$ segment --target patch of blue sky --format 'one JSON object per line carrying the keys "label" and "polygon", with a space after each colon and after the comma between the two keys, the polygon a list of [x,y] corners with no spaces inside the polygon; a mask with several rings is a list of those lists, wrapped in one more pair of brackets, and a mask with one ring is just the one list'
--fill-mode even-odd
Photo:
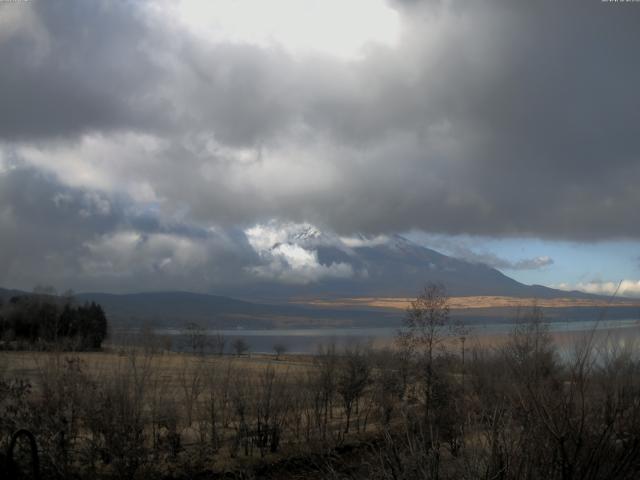
{"label": "patch of blue sky", "polygon": [[[464,256],[465,250],[472,258],[485,256],[489,261],[493,256],[503,265],[492,265],[511,277],[523,283],[556,286],[563,284],[576,285],[581,283],[598,282],[617,282],[623,280],[640,280],[640,241],[573,242],[532,238],[497,238],[477,236],[458,235],[454,236],[429,234],[421,232],[410,232],[405,235],[412,240],[446,254],[459,257]],[[516,265],[524,260],[549,256],[554,262],[539,268],[522,269],[512,268],[506,264]]]}

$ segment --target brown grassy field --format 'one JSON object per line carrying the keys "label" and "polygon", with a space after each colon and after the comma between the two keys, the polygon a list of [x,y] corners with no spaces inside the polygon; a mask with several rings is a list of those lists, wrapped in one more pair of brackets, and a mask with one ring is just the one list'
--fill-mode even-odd
{"label": "brown grassy field", "polygon": [[[433,357],[428,343],[418,343],[415,351],[374,349],[369,346],[351,346],[344,350],[326,348],[313,355],[275,355],[225,356],[173,353],[160,348],[158,343],[138,346],[107,345],[102,352],[50,352],[0,351],[0,450],[5,449],[13,431],[26,428],[37,438],[44,478],[127,478],[131,479],[236,478],[341,478],[380,480],[419,478],[498,478],[503,460],[514,467],[503,479],[520,479],[521,469],[542,467],[531,458],[552,458],[558,447],[552,433],[563,429],[580,440],[571,468],[589,468],[589,458],[599,455],[598,462],[618,475],[618,465],[626,465],[625,475],[605,477],[632,479],[640,469],[640,461],[635,463],[640,446],[620,448],[621,442],[639,438],[640,426],[640,404],[635,400],[640,389],[640,362],[636,356],[640,327],[584,332],[548,332],[543,325],[527,321],[511,333],[466,335],[436,334]],[[580,344],[589,345],[584,361],[569,354]],[[553,465],[554,470],[540,470],[551,480],[564,478],[555,474],[566,465]],[[591,425],[588,432],[570,430],[581,423]],[[606,405],[617,405],[613,418],[607,415]],[[606,446],[592,439],[606,436]],[[548,416],[538,416],[538,411],[550,412]]]}
{"label": "brown grassy field", "polygon": [[166,399],[175,399],[183,394],[185,384],[193,383],[195,376],[203,377],[212,372],[234,371],[241,372],[244,378],[252,380],[267,368],[271,368],[281,375],[295,377],[305,374],[310,369],[312,357],[306,356],[283,355],[278,361],[273,355],[254,354],[239,356],[194,355],[164,351],[160,353],[148,354],[143,349],[129,347],[125,350],[114,347],[108,347],[100,352],[48,352],[26,351],[0,351],[0,375],[6,378],[20,378],[29,381],[36,391],[40,390],[44,381],[68,367],[68,362],[75,362],[85,375],[93,379],[110,380],[131,372],[136,369],[143,375],[149,377],[153,376],[162,383],[162,392]]}
{"label": "brown grassy field", "polygon": [[[597,307],[605,307],[610,305],[630,307],[640,307],[640,301],[632,299],[613,299],[610,303],[609,299],[581,299],[567,298],[547,299],[525,298],[502,296],[461,296],[449,298],[449,307],[454,310],[465,309],[492,308],[525,308],[535,305],[545,308]],[[401,310],[405,310],[414,299],[399,297],[355,297],[353,298],[299,300],[295,303],[327,307],[369,307]]]}
{"label": "brown grassy field", "polygon": [[[271,429],[274,421],[283,422],[291,407],[292,392],[305,381],[313,367],[311,356],[282,355],[279,360],[270,355],[219,356],[185,354],[131,347],[106,347],[102,352],[64,352],[0,351],[0,411],[15,412],[18,422],[0,426],[9,431],[27,427],[34,432],[45,451],[50,452],[52,439],[66,429],[72,444],[81,445],[86,456],[96,441],[120,457],[120,462],[100,467],[101,476],[121,478],[142,459],[142,453],[136,453],[137,448],[157,456],[153,468],[145,455],[144,463],[156,473],[170,474],[176,469],[184,473],[190,469],[237,469],[251,459],[258,460],[266,454],[264,445],[257,446],[255,421],[265,422]],[[272,461],[292,452],[291,442],[283,443],[276,453],[269,456]],[[46,412],[46,429],[42,427],[41,413]],[[28,385],[21,395],[19,385]],[[131,452],[120,450],[120,444]]]}

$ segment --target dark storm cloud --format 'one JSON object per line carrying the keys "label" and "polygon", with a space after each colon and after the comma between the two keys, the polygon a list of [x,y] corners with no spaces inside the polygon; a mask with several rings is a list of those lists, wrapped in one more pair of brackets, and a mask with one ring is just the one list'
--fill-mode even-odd
{"label": "dark storm cloud", "polygon": [[175,288],[178,281],[185,290],[202,291],[214,287],[224,280],[226,286],[243,282],[244,266],[256,264],[258,260],[242,231],[213,231],[183,222],[168,222],[159,218],[152,211],[140,212],[127,198],[113,198],[105,194],[66,187],[52,177],[32,169],[18,166],[0,175],[0,285],[29,289],[38,283],[50,284],[62,289],[71,288],[78,290],[105,289],[113,291],[124,291]]}
{"label": "dark storm cloud", "polygon": [[84,131],[138,128],[147,128],[160,120],[162,99],[157,96],[156,88],[162,81],[162,71],[154,62],[152,49],[162,49],[162,38],[154,34],[154,29],[141,15],[141,2],[125,1],[116,3],[105,1],[86,2],[80,1],[62,2],[54,1],[22,2],[0,5],[0,19],[4,21],[5,36],[0,35],[0,63],[3,67],[0,76],[0,138],[12,140],[48,136],[72,136]]}
{"label": "dark storm cloud", "polygon": [[[126,215],[68,225],[91,239],[121,231],[124,217],[129,231],[159,235],[172,215],[191,219],[170,235],[208,242],[210,227],[219,225],[226,232],[271,218],[311,222],[341,233],[385,233],[417,229],[448,234],[515,235],[583,240],[640,236],[640,225],[635,220],[640,199],[640,135],[640,62],[636,61],[640,37],[640,7],[591,1],[493,2],[390,2],[400,16],[401,34],[396,46],[370,45],[359,58],[347,61],[319,55],[295,55],[283,48],[203,39],[146,2],[30,2],[11,28],[0,34],[0,150],[15,152],[17,158],[73,189],[131,199]],[[15,204],[12,218],[39,218],[40,212]],[[33,233],[25,221],[14,242]],[[163,206],[150,216],[145,209],[149,202]],[[43,248],[62,234],[57,232],[49,239],[38,239]],[[0,5],[0,15],[6,15],[14,5]],[[514,264],[507,268],[531,268],[538,264]]]}
{"label": "dark storm cloud", "polygon": [[[358,132],[343,128],[337,135],[349,135],[348,139],[368,137],[392,138],[396,130],[405,133],[404,144],[350,175],[359,179],[350,194],[361,200],[349,214],[359,210],[358,220],[371,229],[401,229],[409,225],[433,231],[495,235],[520,234],[549,237],[586,239],[639,235],[638,225],[630,221],[640,202],[640,191],[634,187],[639,179],[640,138],[635,131],[640,118],[640,67],[630,46],[640,42],[640,9],[617,9],[599,2],[433,2],[423,5],[411,1],[411,18],[407,17],[407,51],[413,53],[413,78],[388,73],[384,63],[373,65],[367,90],[378,89],[376,101],[357,106],[337,101],[334,107]],[[355,215],[333,218],[343,229],[352,224]],[[430,35],[429,29],[443,25],[436,35]],[[330,114],[324,124],[332,125]]]}

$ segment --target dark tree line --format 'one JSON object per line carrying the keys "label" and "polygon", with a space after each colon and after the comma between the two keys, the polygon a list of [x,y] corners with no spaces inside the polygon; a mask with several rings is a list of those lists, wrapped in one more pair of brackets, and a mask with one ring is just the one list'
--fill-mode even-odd
{"label": "dark tree line", "polygon": [[20,343],[36,344],[45,346],[54,344],[77,350],[90,350],[99,349],[107,334],[107,321],[106,316],[101,306],[93,302],[75,306],[71,297],[61,297],[53,295],[45,295],[35,294],[11,297],[4,305],[0,305],[0,338],[5,346]]}

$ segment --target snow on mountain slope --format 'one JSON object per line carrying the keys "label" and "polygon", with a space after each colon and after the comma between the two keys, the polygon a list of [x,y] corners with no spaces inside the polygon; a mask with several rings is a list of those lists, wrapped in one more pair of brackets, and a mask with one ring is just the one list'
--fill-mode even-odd
{"label": "snow on mountain slope", "polygon": [[257,281],[249,289],[256,294],[271,296],[312,295],[353,296],[359,295],[412,296],[427,282],[442,282],[452,295],[487,295],[532,296],[547,298],[567,296],[566,292],[539,286],[530,286],[519,283],[495,269],[483,264],[454,258],[417,244],[399,235],[369,237],[362,235],[354,237],[341,237],[336,234],[325,232],[308,223],[299,224],[271,222],[253,227],[245,231],[250,244],[262,260],[260,265],[250,267]]}

